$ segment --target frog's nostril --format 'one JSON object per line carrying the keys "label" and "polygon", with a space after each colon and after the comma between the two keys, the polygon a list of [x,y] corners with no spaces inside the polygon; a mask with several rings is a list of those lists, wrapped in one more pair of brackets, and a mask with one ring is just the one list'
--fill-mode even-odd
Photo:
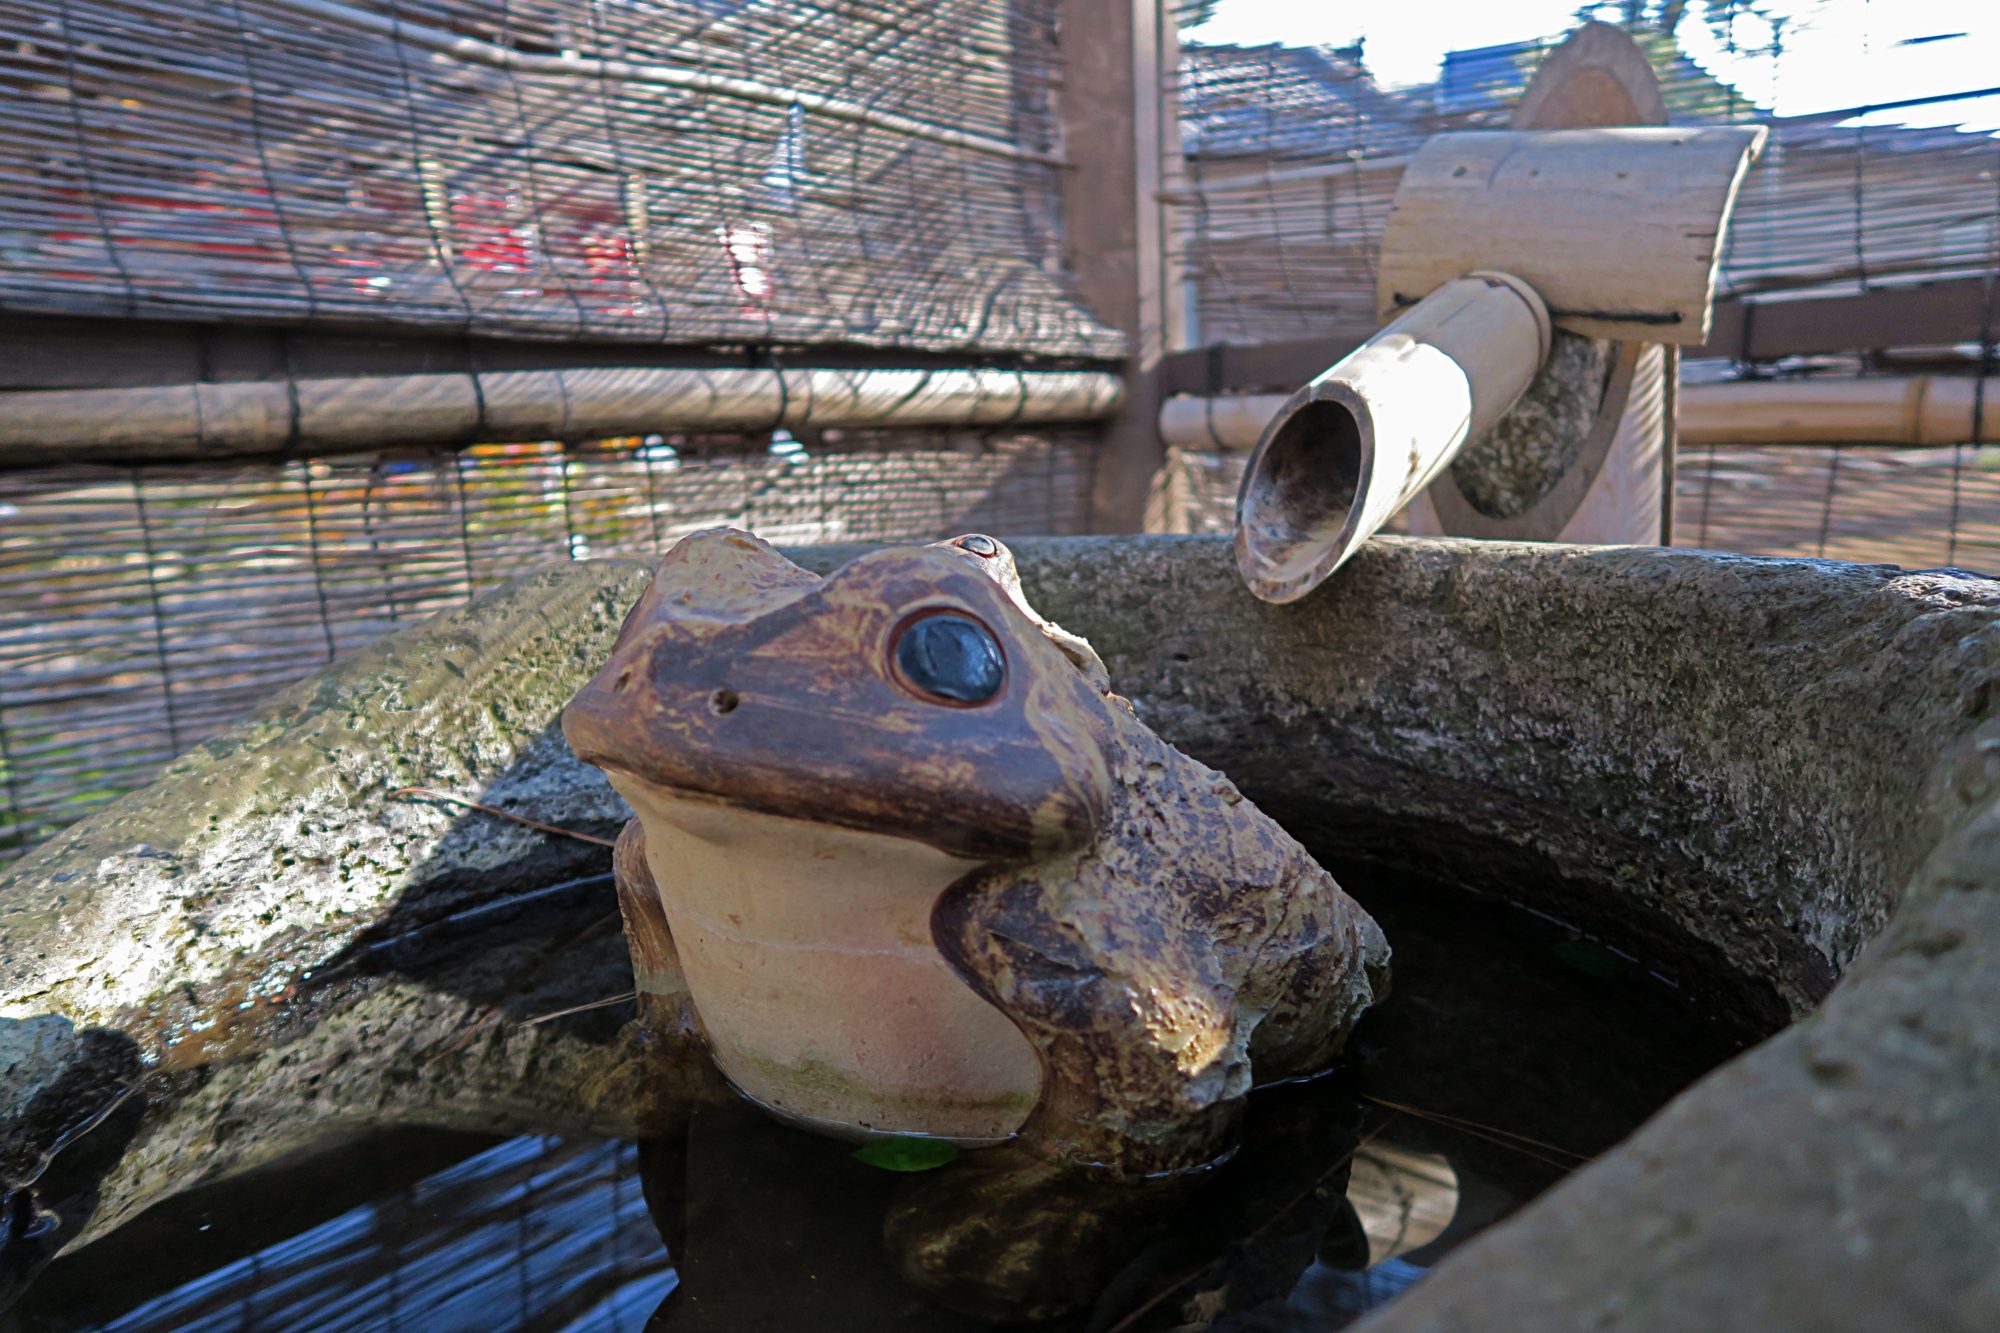
{"label": "frog's nostril", "polygon": [[620,671],[614,682],[614,691],[621,694],[628,691],[633,675],[632,669],[628,667]]}
{"label": "frog's nostril", "polygon": [[714,692],[709,701],[711,711],[718,715],[725,715],[735,710],[740,701],[738,696],[733,690],[721,689]]}

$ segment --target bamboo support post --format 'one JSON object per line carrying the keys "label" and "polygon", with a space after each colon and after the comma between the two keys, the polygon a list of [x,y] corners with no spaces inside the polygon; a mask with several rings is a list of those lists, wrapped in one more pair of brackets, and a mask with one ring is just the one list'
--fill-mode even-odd
{"label": "bamboo support post", "polygon": [[1684,387],[1681,392],[1680,438],[1694,444],[1878,444],[1916,446],[1941,446],[1989,442],[2000,433],[2000,377],[1985,380],[1982,413],[1980,382],[1975,376],[1927,376],[1747,381]]}
{"label": "bamboo support post", "polygon": [[[2000,435],[2000,378],[1988,378],[1985,393],[1991,418],[1983,423],[1974,420],[1979,383],[1974,377],[1925,375],[1749,381],[1687,385],[1679,388],[1679,436],[1690,444],[1801,445],[1861,444],[1932,447],[1994,442]],[[1289,401],[1280,394],[1244,394],[1215,396],[1177,395],[1163,404],[1158,418],[1162,439],[1168,447],[1245,451],[1253,448],[1264,430]]]}

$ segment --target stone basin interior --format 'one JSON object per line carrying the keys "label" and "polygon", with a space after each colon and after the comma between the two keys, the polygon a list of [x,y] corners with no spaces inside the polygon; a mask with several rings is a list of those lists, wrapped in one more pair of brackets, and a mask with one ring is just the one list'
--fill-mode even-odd
{"label": "stone basin interior", "polygon": [[[493,1137],[412,1129],[375,1135],[170,1199],[47,1268],[11,1313],[10,1330],[284,1327],[929,1330],[1012,1326],[963,1314],[902,1280],[883,1240],[885,1217],[915,1176],[857,1162],[851,1146],[803,1134],[737,1104],[695,1107],[683,1137],[636,1142],[566,1136]],[[1758,1021],[1715,1001],[1743,979],[1668,971],[1478,886],[1448,885],[1337,858],[1325,843],[1314,848],[1391,933],[1399,969],[1392,999],[1366,1021],[1344,1066],[1325,1078],[1256,1093],[1241,1152],[1145,1239],[1093,1309],[1040,1326],[1056,1329],[1327,1329],[1343,1327],[1420,1280],[1437,1260],[1621,1139],[1682,1087],[1766,1033]],[[603,1026],[627,1015],[624,1007],[558,1021]],[[973,1157],[934,1168],[940,1181]]]}

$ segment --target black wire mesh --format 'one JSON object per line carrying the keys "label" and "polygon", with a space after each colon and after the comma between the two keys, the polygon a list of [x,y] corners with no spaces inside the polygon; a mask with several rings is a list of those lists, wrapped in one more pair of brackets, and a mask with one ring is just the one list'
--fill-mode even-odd
{"label": "black wire mesh", "polygon": [[685,533],[722,522],[750,528],[776,543],[927,540],[978,528],[999,533],[1078,533],[1087,527],[1095,435],[1081,431],[903,435],[848,432],[809,443],[681,436],[223,465],[45,469],[0,477],[0,800],[0,850],[19,850],[147,779],[164,764],[337,656],[551,560],[659,554]]}

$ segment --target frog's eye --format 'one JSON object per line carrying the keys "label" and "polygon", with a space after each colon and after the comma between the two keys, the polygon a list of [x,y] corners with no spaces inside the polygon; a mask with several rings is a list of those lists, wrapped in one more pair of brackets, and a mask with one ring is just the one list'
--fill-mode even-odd
{"label": "frog's eye", "polygon": [[891,648],[897,674],[911,690],[934,702],[970,705],[986,702],[998,694],[1005,676],[1005,660],[998,640],[986,626],[968,615],[941,611],[912,620],[900,629]]}
{"label": "frog's eye", "polygon": [[956,544],[962,549],[981,558],[995,558],[999,553],[999,545],[994,539],[983,534],[969,534],[959,538]]}

